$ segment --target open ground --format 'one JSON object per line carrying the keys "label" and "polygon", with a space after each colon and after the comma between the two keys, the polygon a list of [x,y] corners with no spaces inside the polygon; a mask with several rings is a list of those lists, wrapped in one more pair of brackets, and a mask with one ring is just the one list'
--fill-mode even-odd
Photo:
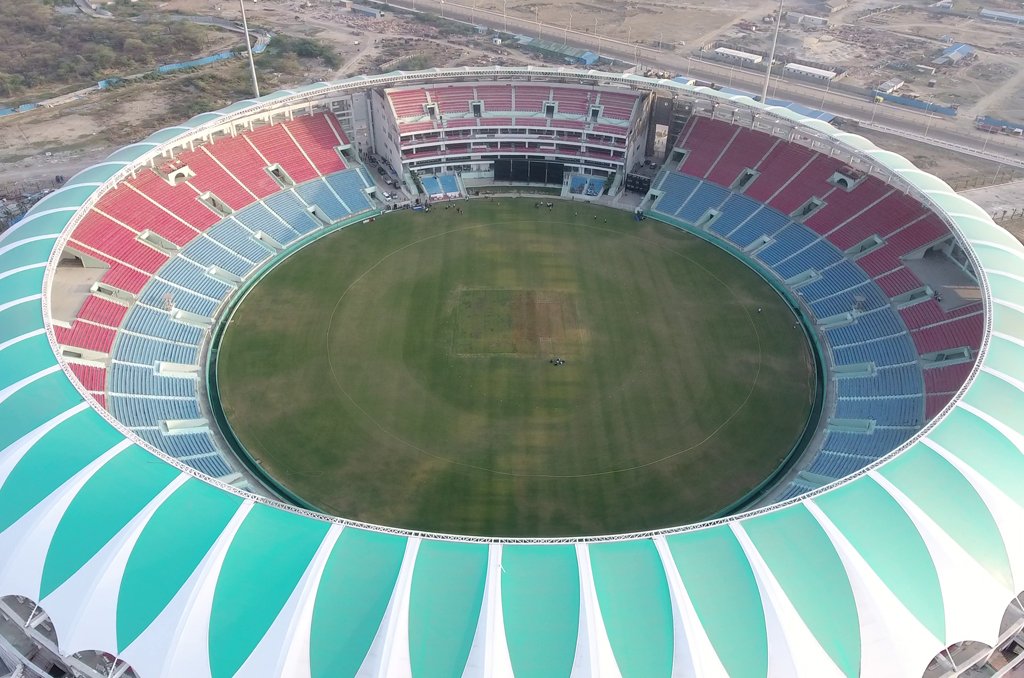
{"label": "open ground", "polygon": [[342,230],[291,256],[254,288],[232,317],[219,352],[218,371],[223,407],[235,431],[266,472],[312,505],[345,517],[413,529],[508,536],[612,533],[670,526],[704,518],[740,499],[778,466],[804,429],[813,396],[813,365],[804,335],[784,300],[745,264],[713,246],[659,222],[637,223],[625,212],[561,202],[539,211],[529,199],[463,202],[464,214],[437,206],[429,213],[404,212]]}

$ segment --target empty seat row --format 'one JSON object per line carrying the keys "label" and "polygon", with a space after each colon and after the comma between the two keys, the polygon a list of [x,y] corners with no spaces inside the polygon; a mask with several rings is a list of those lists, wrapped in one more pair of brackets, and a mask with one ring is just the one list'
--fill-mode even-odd
{"label": "empty seat row", "polygon": [[150,395],[176,397],[195,397],[197,393],[197,382],[195,378],[162,376],[155,373],[152,368],[113,362],[110,368],[109,390],[110,394],[140,395]]}
{"label": "empty seat row", "polygon": [[197,400],[193,398],[163,398],[141,397],[134,395],[112,395],[107,396],[107,406],[110,412],[120,421],[130,427],[153,426],[158,426],[162,421],[199,419],[201,415]]}
{"label": "empty seat row", "polygon": [[153,365],[158,361],[182,364],[198,364],[198,347],[175,343],[122,331],[117,336],[112,355],[114,360],[145,365]]}

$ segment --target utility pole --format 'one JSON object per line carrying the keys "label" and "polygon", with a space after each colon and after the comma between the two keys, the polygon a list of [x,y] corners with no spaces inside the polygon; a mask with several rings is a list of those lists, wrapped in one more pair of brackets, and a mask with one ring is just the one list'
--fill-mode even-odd
{"label": "utility pole", "polygon": [[766,103],[768,96],[768,91],[770,78],[775,55],[782,16],[784,0],[779,0],[779,6],[777,11],[776,24],[771,48],[768,59],[765,79],[762,92],[762,104]]}
{"label": "utility pole", "polygon": [[245,37],[251,76],[254,98],[259,98],[260,95],[253,54],[251,37],[249,31],[244,5],[244,0],[239,0],[240,4],[243,27],[245,33]]}

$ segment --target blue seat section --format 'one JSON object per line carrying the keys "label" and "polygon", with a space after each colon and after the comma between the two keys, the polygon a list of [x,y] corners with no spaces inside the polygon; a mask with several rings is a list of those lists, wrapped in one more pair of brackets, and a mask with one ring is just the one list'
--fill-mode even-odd
{"label": "blue seat section", "polygon": [[152,368],[144,367],[113,362],[110,369],[109,392],[113,394],[155,395],[177,397],[190,397],[195,398],[197,390],[197,382],[195,378],[172,377],[161,376],[154,373]]}
{"label": "blue seat section", "polygon": [[847,399],[841,398],[836,401],[835,417],[842,419],[873,419],[881,426],[918,426],[922,424],[923,412],[923,397],[891,397],[875,399]]}
{"label": "blue seat section", "polygon": [[133,395],[121,396],[112,395],[107,400],[107,405],[111,412],[116,418],[130,427],[151,426],[158,426],[160,422],[168,420],[191,419],[200,419],[201,415],[197,401],[193,398],[144,398]]}
{"label": "blue seat section", "polygon": [[856,303],[861,311],[879,308],[888,305],[888,300],[874,283],[867,282],[858,286],[844,290],[834,295],[811,304],[812,311],[819,318],[825,318],[851,310]]}
{"label": "blue seat section", "polygon": [[174,257],[167,262],[160,270],[157,275],[160,279],[168,281],[195,291],[212,298],[223,299],[233,288],[207,275],[204,268],[182,258]]}
{"label": "blue seat section", "polygon": [[842,260],[842,254],[829,242],[825,240],[820,240],[809,247],[773,267],[784,281],[811,269],[821,271],[833,265]]}
{"label": "blue seat section", "polygon": [[198,348],[194,346],[189,346],[141,336],[125,332],[119,332],[113,348],[112,356],[114,360],[149,365],[153,365],[159,361],[186,364],[198,364]]}
{"label": "blue seat section", "polygon": [[906,332],[899,317],[889,308],[885,308],[857,316],[852,324],[825,331],[830,343],[834,347],[844,346]]}
{"label": "blue seat section", "polygon": [[214,442],[209,433],[188,433],[169,435],[165,435],[158,430],[151,429],[135,431],[137,434],[147,442],[173,457],[179,458],[191,456],[206,455],[217,452]]}
{"label": "blue seat section", "polygon": [[867,275],[860,269],[848,261],[841,261],[836,265],[822,272],[822,278],[799,288],[799,295],[807,301],[812,302],[821,298],[834,294],[839,291],[859,285],[868,280]]}
{"label": "blue seat section", "polygon": [[157,337],[188,344],[199,345],[204,332],[201,328],[171,320],[168,313],[137,304],[128,313],[123,325],[124,329],[141,334]]}
{"label": "blue seat section", "polygon": [[664,193],[655,206],[656,210],[665,214],[674,216],[679,209],[689,197],[700,182],[693,178],[675,173],[669,173],[662,186]]}
{"label": "blue seat section", "polygon": [[420,180],[422,186],[427,195],[434,196],[443,195],[444,192],[438,179],[433,176],[423,176]]}
{"label": "blue seat section", "polygon": [[144,303],[160,308],[164,307],[166,295],[170,295],[174,308],[183,310],[206,317],[212,318],[219,303],[179,287],[174,286],[155,278],[148,283],[140,295],[140,300]]}
{"label": "blue seat section", "polygon": [[[455,175],[448,173],[439,176],[440,183],[443,189],[448,193],[459,193],[460,191],[457,179]],[[603,178],[600,183],[603,184]]]}
{"label": "blue seat section", "polygon": [[797,481],[793,481],[779,497],[779,502],[798,497],[808,492],[813,488]]}
{"label": "blue seat section", "polygon": [[775,265],[792,254],[812,244],[819,236],[808,228],[799,224],[792,223],[774,236],[775,242],[758,253],[756,257],[769,266]]}
{"label": "blue seat section", "polygon": [[843,377],[836,380],[837,393],[839,397],[863,397],[901,395],[923,395],[923,381],[920,369],[916,364],[912,364],[878,369],[873,376]]}
{"label": "blue seat section", "polygon": [[271,256],[271,251],[256,240],[249,232],[231,217],[223,220],[206,231],[207,236],[230,249],[249,261],[255,263],[263,262]]}
{"label": "blue seat section", "polygon": [[761,206],[754,200],[743,195],[732,194],[721,207],[719,215],[708,230],[721,236],[728,234],[756,212]]}
{"label": "blue seat section", "polygon": [[350,212],[329,187],[322,179],[318,178],[295,187],[295,191],[307,205],[315,205],[319,208],[333,221],[337,221],[347,216]]}
{"label": "blue seat section", "polygon": [[759,211],[745,223],[728,236],[728,240],[732,242],[741,249],[746,247],[762,236],[773,235],[789,223],[788,218],[771,209],[765,208]]}
{"label": "blue seat section", "polygon": [[878,458],[891,451],[911,437],[914,433],[914,429],[908,428],[875,428],[871,434],[859,433],[837,432],[833,431],[828,433],[823,445],[823,450],[853,454],[859,454],[873,458]]}
{"label": "blue seat section", "polygon": [[288,190],[272,195],[265,200],[266,205],[294,230],[302,234],[311,232],[321,227],[319,223],[307,212],[305,207],[294,192]]}
{"label": "blue seat section", "polygon": [[847,365],[873,362],[879,367],[911,363],[916,361],[916,352],[912,340],[906,332],[896,336],[888,337],[865,343],[854,344],[850,346],[838,348],[832,347],[833,362],[838,365]]}
{"label": "blue seat section", "polygon": [[720,206],[729,195],[729,190],[709,182],[702,182],[678,212],[678,216],[683,220],[691,224],[698,220],[710,209],[714,209]]}
{"label": "blue seat section", "polygon": [[[360,167],[357,171],[359,180],[361,179],[364,188],[370,188],[374,187],[374,183],[369,173],[364,167]],[[346,172],[342,172],[341,174],[346,174]],[[332,176],[338,176],[337,175],[330,175]]]}
{"label": "blue seat section", "polygon": [[363,180],[362,169],[358,171],[348,170],[326,176],[325,179],[353,213],[357,213],[366,210],[372,209],[372,205],[364,190],[365,186]]}
{"label": "blue seat section", "polygon": [[232,471],[218,454],[212,454],[207,456],[195,457],[187,460],[186,463],[201,472],[215,478],[229,475]]}
{"label": "blue seat section", "polygon": [[253,263],[226,249],[207,238],[200,236],[188,243],[181,251],[181,255],[204,267],[216,266],[242,277],[246,276],[254,267]]}
{"label": "blue seat section", "polygon": [[234,218],[254,233],[261,230],[282,245],[287,245],[298,237],[298,232],[287,225],[280,219],[264,204],[257,202],[235,213]]}
{"label": "blue seat section", "polygon": [[876,458],[852,454],[823,451],[816,456],[814,461],[807,470],[811,473],[827,476],[834,479],[840,478],[855,472],[873,462]]}

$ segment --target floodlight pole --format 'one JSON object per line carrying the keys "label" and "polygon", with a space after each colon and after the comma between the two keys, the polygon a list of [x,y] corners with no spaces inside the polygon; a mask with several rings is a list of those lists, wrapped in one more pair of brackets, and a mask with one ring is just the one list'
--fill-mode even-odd
{"label": "floodlight pole", "polygon": [[772,67],[776,50],[777,42],[780,29],[784,0],[779,0],[779,6],[777,11],[776,24],[771,48],[768,59],[765,79],[762,91],[762,95],[761,104],[766,103]]}
{"label": "floodlight pole", "polygon": [[239,0],[241,12],[243,27],[245,34],[246,44],[250,69],[254,97],[258,99],[260,95],[254,60],[252,45],[244,5],[244,0]]}

